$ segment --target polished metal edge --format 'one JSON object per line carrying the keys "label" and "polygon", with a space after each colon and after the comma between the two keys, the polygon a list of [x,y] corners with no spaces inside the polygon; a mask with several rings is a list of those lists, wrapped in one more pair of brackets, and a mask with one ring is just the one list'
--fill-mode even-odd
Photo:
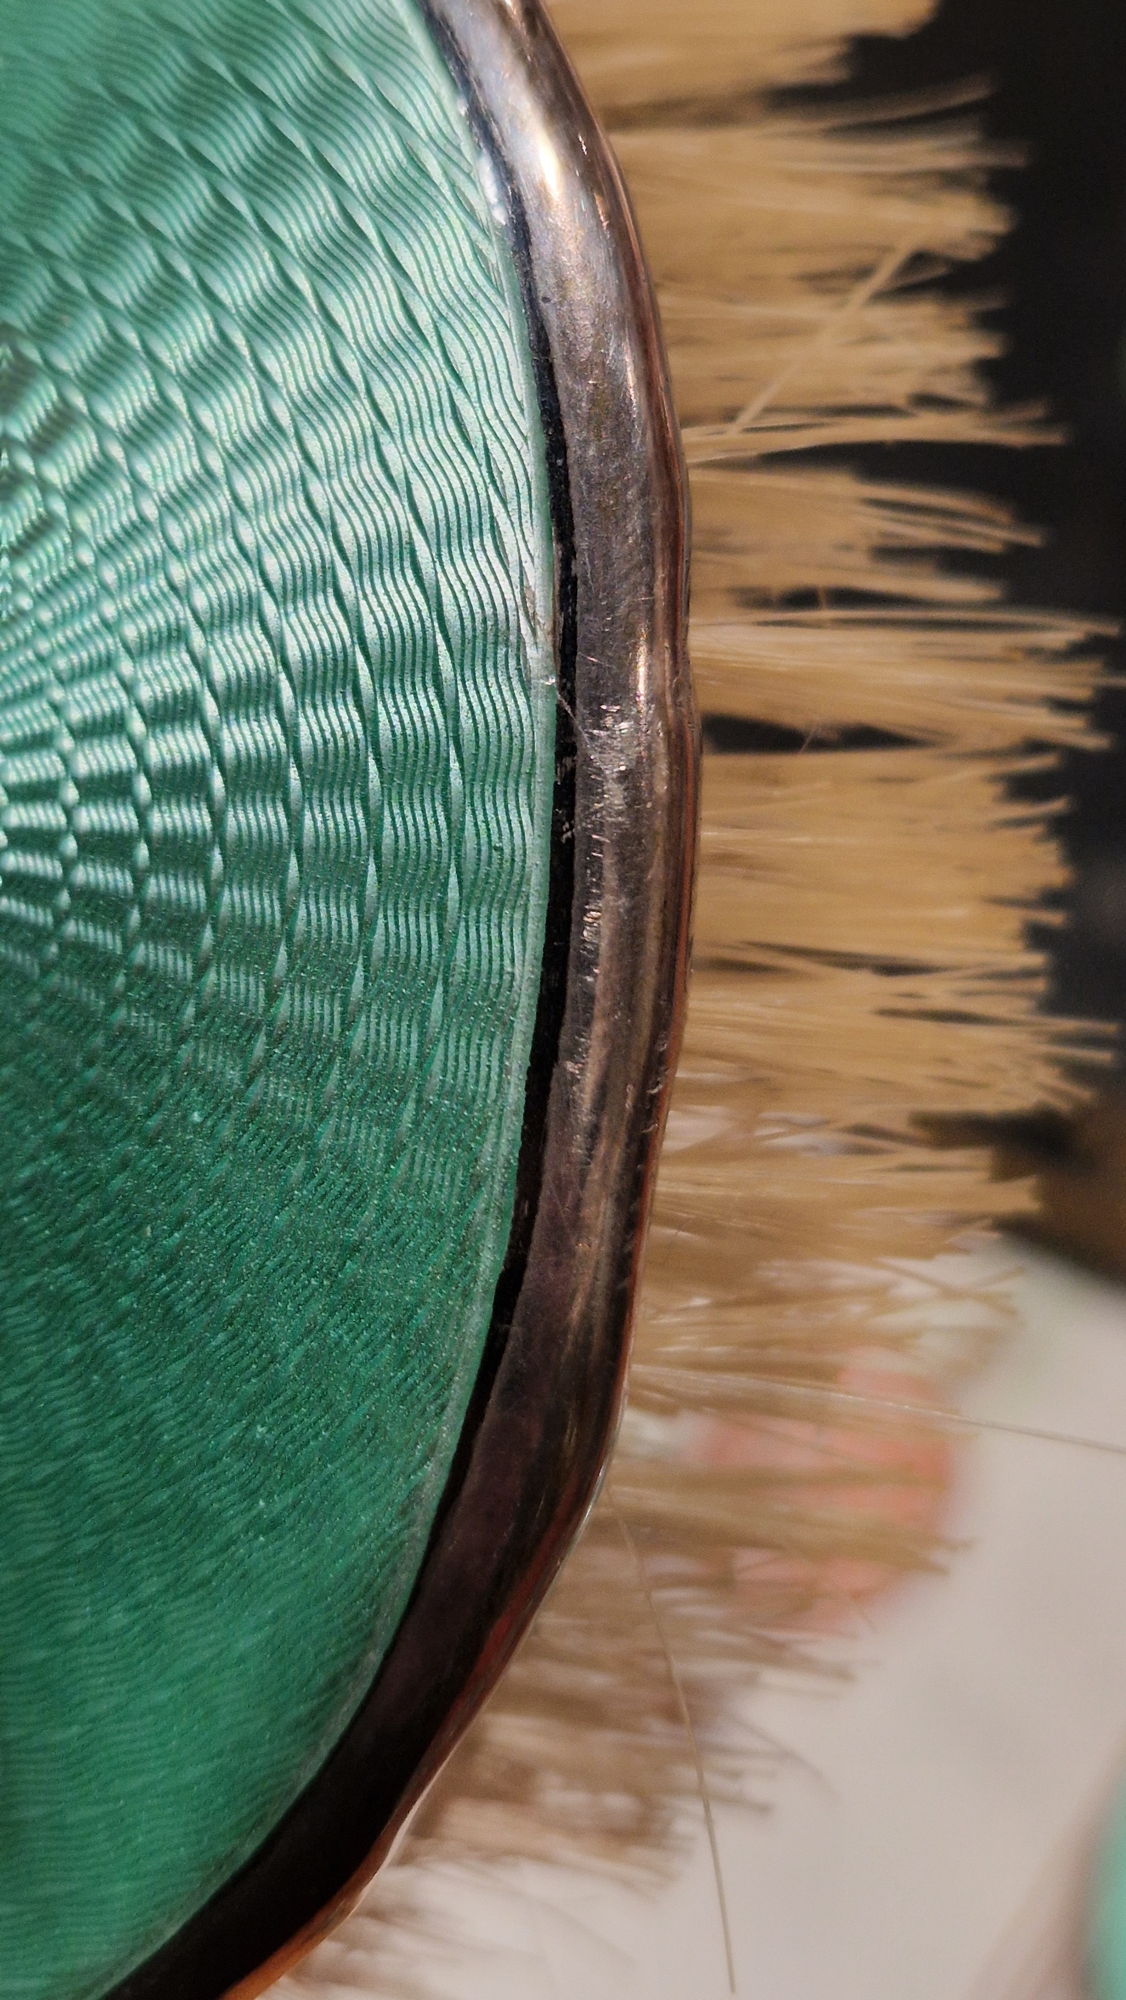
{"label": "polished metal edge", "polygon": [[582,1525],[604,1470],[622,1399],[630,1319],[685,996],[697,808],[698,728],[686,661],[686,483],[656,312],[632,215],[616,164],[538,0],[422,0],[475,127],[520,267],[553,482],[560,737],[553,844],[571,863],[550,896],[548,951],[558,962],[557,992],[542,991],[536,1043],[550,1044],[538,1111],[526,1116],[521,1165],[524,1240],[508,1258],[509,1301],[498,1306],[480,1399],[410,1604],[369,1695],[322,1771],[253,1860],[159,1952],[115,1989],[113,2000],[250,2000],[313,1946],[354,1900],[499,1676]]}

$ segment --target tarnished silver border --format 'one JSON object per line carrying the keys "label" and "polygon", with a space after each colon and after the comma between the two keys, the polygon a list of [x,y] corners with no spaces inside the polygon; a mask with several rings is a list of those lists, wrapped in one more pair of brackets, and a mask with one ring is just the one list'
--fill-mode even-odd
{"label": "tarnished silver border", "polygon": [[686,665],[686,507],[684,474],[653,299],[620,173],[538,0],[423,0],[496,181],[523,281],[554,487],[561,758],[553,839],[569,860],[564,894],[556,879],[549,919],[559,990],[541,992],[539,1110],[526,1118],[522,1156],[524,1239],[509,1256],[509,1301],[499,1299],[486,1377],[412,1600],[371,1692],[328,1763],[261,1851],[172,1941],[116,1989],[114,2000],[249,2000],[307,1951],[351,1902],[498,1677],[580,1527],[599,1483],[620,1406],[633,1296],[684,1000],[696,816],[697,728]]}

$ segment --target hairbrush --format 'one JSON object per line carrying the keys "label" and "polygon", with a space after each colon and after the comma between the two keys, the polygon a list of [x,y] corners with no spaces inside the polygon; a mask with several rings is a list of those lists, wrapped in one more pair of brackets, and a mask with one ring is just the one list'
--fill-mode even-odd
{"label": "hairbrush", "polygon": [[[188,417],[210,454],[195,487],[180,470],[174,429],[159,422],[116,359],[91,421],[120,425],[128,479],[152,485],[154,461],[174,496],[249,475],[233,493],[252,546],[286,552],[263,578],[268,632],[296,632],[294,688],[319,719],[306,743],[240,696],[229,708],[202,672],[232,743],[253,745],[266,776],[248,809],[233,755],[233,808],[218,822],[222,869],[207,939],[180,838],[184,795],[200,789],[183,740],[211,711],[163,709],[142,715],[137,740],[172,740],[183,757],[146,832],[142,908],[160,946],[190,952],[193,1012],[174,1012],[176,1054],[190,1042],[184,1085],[198,1093],[200,1053],[226,1047],[223,1024],[259,1006],[267,1031],[231,1087],[250,1115],[230,1130],[237,1170],[254,1200],[258,1155],[243,1131],[263,1122],[286,1135],[286,1164],[309,1155],[308,1129],[325,1139],[292,1191],[270,1154],[259,1237],[268,1254],[224,1265],[220,1197],[206,1211],[165,1202],[158,1302],[183,1285],[194,1302],[202,1280],[180,1253],[206,1230],[222,1341],[198,1347],[228,1393],[225,1430],[207,1390],[208,1437],[233,1437],[251,1456],[245,1489],[255,1502],[271,1495],[268,1469],[280,1446],[250,1432],[248,1398],[272,1329],[349,1323],[340,1301],[360,1274],[353,1238],[340,1251],[341,1286],[318,1317],[299,1281],[263,1313],[253,1287],[286,1265],[276,1245],[294,1231],[293,1260],[338,1168],[343,1118],[388,1068],[422,1077],[390,1144],[453,1108],[437,1038],[466,989],[442,960],[438,989],[426,987],[422,946],[451,909],[468,910],[465,874],[418,834],[455,794],[435,771],[462,772],[466,743],[519,740],[510,701],[501,727],[476,725],[464,677],[387,674],[376,735],[323,722],[338,689],[323,665],[351,613],[341,608],[341,527],[358,522],[350,548],[385,547],[355,494],[387,491],[355,442],[356,409],[381,431],[379,474],[433,494],[432,469],[451,445],[471,517],[496,524],[497,466],[517,469],[509,488],[510,532],[482,598],[464,506],[399,513],[406,547],[427,561],[402,584],[392,555],[381,556],[392,589],[375,588],[376,565],[361,555],[355,597],[367,615],[401,618],[413,605],[439,630],[473,634],[500,608],[519,630],[515,650],[551,683],[509,796],[540,836],[518,830],[493,865],[541,896],[541,929],[512,904],[493,926],[477,921],[474,978],[487,963],[512,981],[514,937],[523,951],[535,1017],[511,1028],[493,1077],[516,1078],[521,1130],[486,1160],[508,1159],[515,1178],[508,1236],[483,1333],[464,1288],[433,1287],[413,1247],[423,1239],[425,1196],[379,1323],[403,1325],[398,1294],[447,1300],[473,1375],[421,1564],[372,1692],[392,1674],[395,1646],[413,1628],[417,1650],[399,1653],[415,1723],[373,1756],[371,1737],[304,1853],[298,1837],[281,1889],[258,1871],[264,1848],[301,1834],[301,1797],[241,1863],[230,1849],[192,1912],[199,1885],[173,1859],[164,1878],[186,1936],[198,1916],[259,1969],[246,1975],[245,1992],[297,1956],[360,1892],[342,1847],[385,1858],[352,1917],[284,1980],[280,1992],[444,1996],[474,1990],[474,1922],[458,1928],[483,1882],[552,1883],[535,1862],[653,1883],[666,1878],[695,1829],[711,1843],[717,1894],[702,1909],[709,1935],[692,1935],[689,1966],[657,1942],[639,1972],[664,1994],[760,1980],[770,1943],[752,1927],[763,1883],[741,1879],[727,1854],[727,1897],[719,1864],[736,1820],[722,1815],[726,1801],[777,1799],[785,1745],[732,1718],[771,1683],[840,1687],[859,1650],[867,1668],[877,1645],[866,1622],[895,1604],[895,1585],[961,1558],[944,1545],[967,1427],[958,1412],[962,1381],[1002,1338],[1012,1309],[1002,1282],[985,1281],[975,1260],[944,1256],[985,1220],[1105,1240],[1111,1182],[1094,1152],[1113,1134],[1099,1114],[1075,1114],[1105,1041],[1044,1006],[1052,906],[1069,890],[1056,829],[1062,774],[1090,763],[1108,627],[1101,621],[1010,603],[998,589],[998,556],[1006,573],[1046,561],[1035,531],[990,492],[1005,447],[1035,447],[1011,455],[1032,468],[1047,462],[1055,415],[992,391],[997,322],[983,313],[971,267],[1002,240],[1011,218],[995,196],[1014,166],[1012,146],[983,136],[972,73],[996,66],[992,53],[919,92],[909,50],[930,34],[920,0],[707,0],[700,8],[633,0],[560,0],[551,11],[627,179],[662,314],[682,446],[693,491],[692,655],[704,716],[702,849],[692,996],[664,1148],[636,1328],[630,1399],[610,1472],[579,1540],[519,1652],[508,1654],[557,1552],[572,1539],[620,1383],[622,1321],[652,1169],[652,1144],[633,1152],[633,1217],[618,1242],[618,1299],[601,1324],[603,1366],[562,1370],[550,1411],[544,1402],[544,1464],[571,1465],[572,1482],[553,1524],[546,1490],[523,1516],[513,1501],[504,1604],[457,1592],[418,1618],[434,1552],[467,1545],[451,1531],[457,1499],[473,1487],[486,1538],[520,1484],[497,1449],[508,1386],[528,1383],[515,1299],[530,1300],[528,1246],[539,1235],[552,1326],[569,1296],[581,1320],[584,1294],[576,1210],[548,1202],[546,1104],[575,1092],[611,1147],[632,1101],[609,1013],[579,1063],[555,1064],[544,996],[565,986],[555,910],[572,894],[571,968],[591,968],[569,874],[589,847],[611,855],[608,826],[570,806],[585,747],[603,798],[631,763],[630,729],[646,708],[616,709],[604,653],[577,628],[584,584],[583,521],[597,515],[608,465],[616,589],[607,604],[636,608],[638,563],[657,574],[653,552],[678,507],[657,504],[678,482],[656,335],[615,170],[534,8],[396,16],[428,81],[396,71],[403,90],[381,109],[412,161],[446,187],[452,158],[505,304],[489,319],[488,363],[470,362],[482,293],[464,280],[464,244],[447,216],[437,234],[375,196],[353,91],[386,98],[390,15],[362,8],[201,12],[190,17],[208,89],[186,85],[180,68],[184,24],[119,8],[74,9],[34,89],[11,92],[13,130],[34,121],[101,21],[140,21],[146,56],[186,123],[163,118],[159,146],[175,154],[177,129],[206,195],[197,210],[193,182],[175,178],[175,199],[154,205],[150,174],[137,169],[135,57],[91,87],[111,102],[115,149],[90,161],[98,124],[84,97],[63,153],[75,211],[93,197],[104,233],[32,243],[31,264],[95,270],[97,311],[122,307],[122,258],[105,214],[134,201],[143,231],[173,228],[173,246],[205,280],[207,310],[223,309],[219,336],[252,349],[249,391],[232,360]],[[45,1941],[74,1955],[100,1948],[103,1902],[121,1906],[145,1878],[125,1822],[112,1864],[106,1859],[94,1895],[77,1840],[36,1904]],[[87,762],[72,779],[96,814],[83,822],[81,868],[63,884],[87,955],[97,926],[113,926],[104,796],[120,783],[90,691],[85,734],[65,719]],[[171,1606],[181,1663],[169,1725],[185,1737],[210,1685],[200,1656],[213,1612],[180,1586],[204,1537],[174,1478],[184,1439],[159,1428],[160,1474],[180,1541]],[[6,419],[4,551],[16,550],[19,582],[48,512],[54,430],[21,402],[18,439]],[[277,1656],[289,1645],[302,1661],[344,1642],[340,1597],[329,1601],[315,1563],[335,1544],[322,1506],[306,1528],[315,1555],[291,1596]],[[647,974],[643,925],[635,955],[616,926],[629,875],[610,876],[597,911],[599,949],[618,967],[620,1016],[656,1019],[636,1005]],[[60,893],[49,881],[32,813],[40,795],[16,795],[6,827],[19,858],[10,895],[32,911]],[[164,1056],[147,1041],[151,967],[124,954],[131,1012],[113,1023],[128,1076],[147,1082]],[[116,1303],[138,1283],[149,1253],[123,1227],[125,1176],[112,1152],[105,1211],[116,1262],[104,1292]],[[405,351],[413,368],[424,346],[419,300],[443,348],[408,419],[375,388]],[[231,963],[256,973],[250,942],[280,921],[286,956],[277,993],[232,1000]],[[339,967],[369,920],[373,951],[347,988],[342,1032],[320,1012],[313,963]],[[607,421],[633,406],[650,424],[635,513]],[[60,1692],[39,1738],[25,1730],[19,1748],[62,1770],[80,1707]],[[193,318],[167,291],[175,330],[154,394],[161,409],[195,354]],[[94,574],[122,599],[122,630],[147,661],[157,651],[130,570]],[[926,1941],[954,1932],[937,1890],[912,1904],[918,1961],[936,1981],[941,1957]],[[17,1213],[13,1328],[19,1328],[20,1286],[58,1234]],[[877,1949],[860,1910],[833,1951],[841,1991]],[[281,1432],[294,1486],[314,1493],[323,1455],[296,1424]],[[365,1379],[352,1402],[357,1424],[373,1409],[365,1472],[380,1460],[395,1394],[374,1397]],[[149,1976],[189,1992],[201,1960],[164,1958],[161,1940],[145,1940]],[[659,1075],[676,1039],[676,974],[666,990],[667,1053],[654,1058],[641,1125],[659,1123]],[[271,873],[270,814],[298,861],[294,899]],[[377,805],[349,814],[358,789],[349,743],[378,767]],[[490,1963],[490,1989],[539,1990],[539,1967]],[[207,586],[215,529],[170,550]],[[800,98],[789,87],[837,85],[857,55],[845,37],[864,36],[858,103],[841,87]],[[101,1081],[107,1062],[77,1001],[65,1017]],[[198,1095],[172,1105],[172,1128],[214,1134]],[[553,1952],[552,1985],[584,1991],[586,1959]],[[469,646],[493,696],[507,687],[492,640]],[[485,1636],[476,1667],[454,1691],[471,1646],[458,1653],[457,1617]],[[390,277],[376,285],[371,206],[390,236]],[[321,1368],[341,1344],[296,1340],[295,1368]],[[509,819],[493,810],[501,791],[469,789],[470,824]],[[690,768],[690,715],[674,698],[669,738]],[[460,1724],[508,1655],[485,1709],[438,1770]],[[318,1035],[340,1036],[351,1055],[335,1073],[318,1063]],[[327,350],[342,393],[311,422]],[[347,867],[364,866],[364,914],[349,921]],[[72,1374],[85,1394],[101,1396],[92,1343]],[[1044,1983],[1039,1918],[1026,1928],[1021,1953]],[[624,849],[641,869],[654,853],[638,819]],[[613,1175],[590,1181],[586,1225],[603,1210]],[[411,1015],[409,981],[419,966],[432,1013]],[[683,909],[681,874],[663,876],[665,913]],[[58,1451],[16,1461],[29,1489]],[[322,564],[327,583],[304,599],[292,579]],[[222,599],[222,629],[242,630],[242,598]],[[801,1939],[778,1970],[802,1988]],[[511,402],[488,392],[499,373],[524,383]],[[387,1811],[397,1772],[423,1747],[397,1804]],[[458,1046],[480,1063],[484,1016]],[[308,148],[316,172],[307,179],[282,142]],[[351,1209],[382,1243],[362,1187]],[[246,1704],[246,1737],[262,1734],[263,1704]],[[331,1743],[318,1747],[308,1786],[334,1762]],[[453,1167],[441,1182],[448,1209],[464,1186]],[[419,103],[445,92],[443,117],[427,122]],[[389,341],[398,301],[408,301],[406,335]],[[4,373],[14,408],[27,357]],[[246,38],[278,28],[264,60]],[[496,1112],[498,1089],[483,1081],[478,1108]],[[584,662],[592,701],[583,712],[575,688]],[[162,1825],[172,1838],[182,1804],[169,1798]],[[403,890],[388,920],[372,895]],[[546,746],[552,832],[543,843]],[[400,1808],[421,1799],[390,1852]],[[663,564],[671,608],[680,558]],[[267,1959],[264,1927],[289,1940]],[[96,1728],[86,1730],[83,1755],[102,1755]],[[615,260],[621,280],[607,291],[598,275]],[[215,1769],[185,1741],[184,1763]],[[517,1920],[539,1935],[530,1899]],[[31,438],[37,488],[24,486]],[[831,1905],[832,1885],[818,1876],[816,1894]],[[47,32],[14,25],[12,41]],[[246,1616],[260,1626],[262,1598]]]}

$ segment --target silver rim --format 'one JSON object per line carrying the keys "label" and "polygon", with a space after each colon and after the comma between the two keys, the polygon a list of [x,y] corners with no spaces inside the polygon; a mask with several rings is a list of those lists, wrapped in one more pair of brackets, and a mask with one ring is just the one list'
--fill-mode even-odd
{"label": "silver rim", "polygon": [[521,277],[549,449],[557,553],[556,642],[562,746],[557,775],[548,945],[522,1152],[518,1211],[480,1390],[415,1593],[371,1692],[326,1766],[255,1858],[165,1947],[116,1989],[113,2000],[255,1994],[299,1957],[353,1900],[500,1674],[585,1519],[604,1469],[621,1403],[633,1297],[684,1002],[695,834],[698,733],[686,662],[686,506],[684,473],[652,295],[620,174],[538,0],[423,0],[462,94]]}

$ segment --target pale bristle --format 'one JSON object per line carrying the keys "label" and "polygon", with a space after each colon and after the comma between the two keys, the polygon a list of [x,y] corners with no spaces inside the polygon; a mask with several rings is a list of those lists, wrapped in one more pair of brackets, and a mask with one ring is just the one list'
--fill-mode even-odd
{"label": "pale bristle", "polygon": [[[520,1854],[649,1875],[668,1866],[700,1785],[699,1745],[713,1791],[757,1795],[774,1751],[750,1752],[728,1732],[729,1697],[765,1666],[813,1672],[810,1635],[840,1628],[843,1605],[899,1572],[940,1562],[946,1394],[1007,1318],[1006,1290],[926,1266],[975,1223],[1028,1206],[1027,1182],[992,1183],[980,1148],[931,1150],[925,1119],[1074,1101],[1073,1057],[1098,1055],[1098,1037],[1047,1016],[1029,921],[1066,880],[1048,813],[1015,803],[1010,780],[1058,746],[1085,742],[1100,632],[1076,618],[1014,611],[971,565],[1035,537],[992,499],[902,486],[797,453],[899,440],[1032,444],[1051,435],[1043,413],[992,408],[979,367],[997,347],[973,305],[936,288],[943,268],[984,256],[1008,221],[987,187],[992,158],[963,113],[803,116],[769,103],[771,89],[842,74],[848,34],[909,32],[929,11],[914,0],[558,0],[554,17],[614,135],[659,288],[694,495],[693,656],[701,709],[753,732],[741,753],[706,755],[695,971],[639,1310],[629,1412],[602,1501],[519,1656],[355,1918],[285,1983],[296,1992],[437,1993],[451,1940],[426,1943],[418,1911],[441,1905],[442,1870]],[[798,732],[793,755],[773,754],[761,732]],[[933,1339],[952,1284],[957,1295],[946,1346]]]}
{"label": "pale bristle", "polygon": [[785,0],[709,0],[691,9],[674,0],[553,0],[552,14],[596,107],[612,127],[627,112],[644,115],[652,106],[719,99],[837,78],[844,72],[843,34],[907,33],[929,13],[929,0],[799,0],[792,6]]}

